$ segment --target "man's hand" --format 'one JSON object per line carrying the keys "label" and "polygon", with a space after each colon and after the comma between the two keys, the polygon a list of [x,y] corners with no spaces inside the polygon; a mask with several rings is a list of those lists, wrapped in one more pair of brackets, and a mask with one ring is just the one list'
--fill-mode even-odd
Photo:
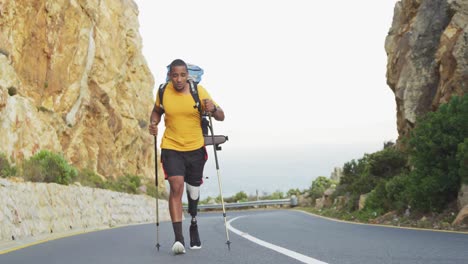
{"label": "man's hand", "polygon": [[213,102],[213,101],[209,99],[205,99],[203,100],[204,104],[205,112],[214,113],[216,111],[216,107]]}
{"label": "man's hand", "polygon": [[151,135],[156,136],[157,136],[158,130],[157,123],[155,122],[151,122],[149,126],[149,131]]}
{"label": "man's hand", "polygon": [[216,107],[216,106],[212,100],[208,99],[203,99],[204,107],[206,113],[211,113],[212,116],[218,121],[223,121],[225,117],[224,116],[224,111],[220,107]]}

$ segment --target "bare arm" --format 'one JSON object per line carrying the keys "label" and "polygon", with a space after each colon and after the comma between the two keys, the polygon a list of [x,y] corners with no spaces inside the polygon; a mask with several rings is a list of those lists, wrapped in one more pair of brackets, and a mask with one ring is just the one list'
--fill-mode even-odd
{"label": "bare arm", "polygon": [[154,106],[152,111],[151,114],[150,119],[150,123],[152,123],[159,124],[159,123],[161,119],[162,114],[160,113],[156,107],[157,106]]}
{"label": "bare arm", "polygon": [[221,108],[222,107],[216,107],[216,111],[212,113],[212,116],[216,119],[214,120],[220,121],[224,121],[225,117],[224,112]]}
{"label": "bare arm", "polygon": [[150,123],[149,128],[150,134],[156,136],[158,131],[157,125],[160,123],[161,119],[161,115],[162,115],[154,105],[150,118]]}

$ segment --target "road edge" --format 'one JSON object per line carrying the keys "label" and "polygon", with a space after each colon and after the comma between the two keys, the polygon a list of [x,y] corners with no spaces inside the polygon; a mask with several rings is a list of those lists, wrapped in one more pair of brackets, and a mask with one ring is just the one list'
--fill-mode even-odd
{"label": "road edge", "polygon": [[332,218],[312,213],[304,210],[298,209],[290,209],[290,210],[299,212],[317,217],[324,219],[342,223],[361,225],[372,226],[385,227],[389,228],[404,229],[409,230],[428,231],[436,232],[451,233],[468,235],[468,230],[467,232],[463,231],[449,230],[442,230],[434,229],[422,228],[410,227],[402,226],[398,226],[379,224],[364,223],[348,221],[339,219]]}
{"label": "road edge", "polygon": [[56,240],[74,236],[96,232],[101,231],[115,229],[124,227],[141,225],[152,224],[157,224],[154,222],[145,222],[141,223],[126,224],[110,227],[101,227],[90,229],[86,229],[70,232],[66,232],[58,234],[52,235],[43,235],[39,237],[29,237],[25,239],[3,242],[0,241],[0,255],[6,254],[26,248]]}

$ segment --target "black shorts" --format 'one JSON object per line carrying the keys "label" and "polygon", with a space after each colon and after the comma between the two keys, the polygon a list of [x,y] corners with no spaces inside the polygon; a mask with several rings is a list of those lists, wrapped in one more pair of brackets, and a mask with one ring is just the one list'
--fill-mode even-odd
{"label": "black shorts", "polygon": [[206,148],[204,146],[199,149],[191,151],[179,151],[168,149],[161,149],[161,161],[165,176],[166,179],[172,176],[184,176],[184,180],[188,183],[193,186],[200,186],[203,182],[203,173],[205,162],[206,164],[207,156]]}

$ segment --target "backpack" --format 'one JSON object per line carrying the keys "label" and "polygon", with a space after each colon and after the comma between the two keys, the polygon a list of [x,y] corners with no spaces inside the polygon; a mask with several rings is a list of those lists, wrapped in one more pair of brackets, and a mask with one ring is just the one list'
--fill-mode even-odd
{"label": "backpack", "polygon": [[[201,82],[202,75],[204,74],[204,70],[198,66],[196,65],[191,64],[187,64],[187,68],[189,75],[189,79],[193,81],[197,84]],[[170,70],[170,65],[169,65],[165,68],[167,68],[166,82],[169,82],[170,80],[169,74]]]}
{"label": "backpack", "polygon": [[[204,73],[203,69],[198,66],[191,64],[187,64],[187,68],[189,73],[189,76],[188,80],[190,88],[190,93],[195,103],[193,107],[198,109],[201,118],[200,123],[202,131],[204,138],[205,145],[215,145],[218,150],[222,150],[219,144],[221,144],[228,140],[227,136],[220,135],[216,135],[208,136],[208,129],[210,126],[209,121],[203,113],[198,91],[198,84],[201,80],[201,78]],[[169,82],[169,77],[170,65],[167,66],[168,72],[166,82],[160,85],[158,90],[158,94],[161,108],[164,114],[164,108],[163,104],[164,92]]]}

